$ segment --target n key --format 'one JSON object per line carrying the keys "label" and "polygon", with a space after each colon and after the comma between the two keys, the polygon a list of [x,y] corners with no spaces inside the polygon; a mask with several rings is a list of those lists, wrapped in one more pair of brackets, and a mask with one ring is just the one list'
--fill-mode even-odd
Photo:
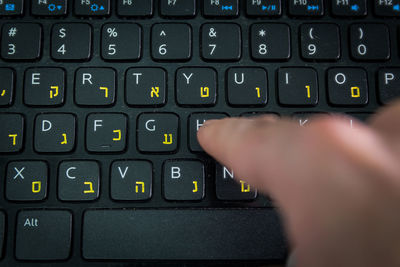
{"label": "n key", "polygon": [[18,114],[0,114],[0,152],[6,153],[9,152],[19,152],[22,148],[23,144],[24,124],[24,120],[22,116]]}

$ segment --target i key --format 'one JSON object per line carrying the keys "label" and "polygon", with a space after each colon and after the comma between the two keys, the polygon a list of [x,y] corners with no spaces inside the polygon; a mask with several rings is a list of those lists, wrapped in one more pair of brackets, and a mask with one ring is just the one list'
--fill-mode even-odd
{"label": "i key", "polygon": [[15,81],[15,74],[12,68],[0,68],[0,107],[4,106],[8,106],[12,104],[14,91]]}
{"label": "i key", "polygon": [[254,59],[259,60],[288,60],[291,54],[290,31],[289,26],[285,24],[275,23],[259,23],[251,25],[251,54]]}
{"label": "i key", "polygon": [[33,0],[32,3],[31,10],[33,15],[42,16],[61,16],[66,14],[67,10],[67,0],[49,0],[45,1],[39,0]]}
{"label": "i key", "polygon": [[24,0],[4,0],[0,2],[0,16],[16,16],[21,15],[23,14]]}
{"label": "i key", "polygon": [[192,42],[192,38],[191,27],[187,24],[168,23],[170,24],[155,24],[152,28],[152,57],[156,60],[174,60],[185,61],[191,59]]}
{"label": "i key", "polygon": [[344,16],[348,17],[363,16],[367,15],[367,6],[366,4],[367,0],[350,0],[346,1],[331,1],[332,3],[332,13],[336,16]]}
{"label": "i key", "polygon": [[0,152],[4,153],[11,152],[18,152],[22,149],[24,136],[24,118],[19,114],[0,114],[0,126],[1,124],[0,131]]}
{"label": "i key", "polygon": [[196,12],[196,1],[194,0],[161,0],[160,3],[160,12],[162,16],[173,17],[191,17],[195,16]]}
{"label": "i key", "polygon": [[325,13],[324,12],[323,0],[289,0],[289,14],[293,16],[321,16]]}
{"label": "i key", "polygon": [[383,68],[379,70],[378,75],[378,83],[379,99],[382,104],[386,104],[395,99],[399,97],[400,97],[400,68]]}
{"label": "i key", "polygon": [[75,0],[74,7],[75,5],[75,14],[79,16],[105,16],[110,14],[110,0]]}
{"label": "i key", "polygon": [[302,57],[309,60],[335,60],[339,59],[340,55],[340,42],[339,29],[337,25],[333,24],[303,24],[300,31],[301,49]]}

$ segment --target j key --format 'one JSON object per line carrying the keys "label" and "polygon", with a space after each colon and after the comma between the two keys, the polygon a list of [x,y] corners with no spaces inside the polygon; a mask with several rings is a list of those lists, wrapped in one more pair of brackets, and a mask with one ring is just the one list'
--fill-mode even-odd
{"label": "j key", "polygon": [[139,115],[137,125],[138,125],[137,136],[137,141],[138,149],[142,152],[173,152],[177,150],[178,147],[179,119],[175,114],[167,113],[144,113]]}
{"label": "j key", "polygon": [[194,0],[161,0],[160,3],[160,12],[162,16],[183,17],[191,17],[195,16],[196,12],[196,1]]}
{"label": "j key", "polygon": [[202,57],[206,60],[239,60],[241,56],[241,31],[240,26],[236,24],[231,24],[220,23],[216,24],[204,24],[201,29],[202,35]]}
{"label": "j key", "polygon": [[56,60],[88,60],[91,55],[92,29],[90,25],[85,23],[70,23],[68,24],[55,24],[52,29],[51,50],[51,57]]}
{"label": "j key", "polygon": [[25,104],[29,105],[38,106],[51,106],[63,104],[64,100],[64,89],[65,73],[63,69],[59,68],[31,68],[26,71],[25,75],[24,92],[24,100]]}
{"label": "j key", "polygon": [[321,16],[325,13],[324,12],[323,0],[289,0],[289,14],[293,16]]}
{"label": "j key", "polygon": [[147,200],[151,198],[152,194],[152,166],[151,162],[142,160],[131,160],[127,161],[116,161],[112,164],[111,171],[111,198],[114,200],[132,201],[139,200]]}
{"label": "j key", "polygon": [[3,252],[3,244],[5,240],[5,236],[6,220],[5,214],[1,211],[0,212],[0,259],[2,258]]}
{"label": "j key", "polygon": [[75,142],[75,116],[71,114],[41,114],[36,117],[35,128],[34,145],[36,152],[70,152],[74,148]]}
{"label": "j key", "polygon": [[122,16],[135,17],[139,17],[152,16],[153,12],[153,0],[142,0],[138,1],[130,0],[117,0],[117,11],[118,15]]}
{"label": "j key", "polygon": [[66,15],[67,9],[67,0],[49,0],[45,1],[39,0],[33,0],[32,3],[31,10],[33,15],[46,16],[55,16]]}
{"label": "j key", "polygon": [[203,150],[198,142],[197,137],[197,132],[201,126],[205,123],[206,120],[219,119],[225,118],[229,116],[223,113],[192,113],[190,116],[188,123],[189,123],[189,146],[191,151],[196,152],[202,152]]}
{"label": "j key", "polygon": [[86,126],[86,146],[88,151],[93,152],[114,152],[123,151],[126,146],[127,124],[127,119],[125,115],[121,114],[111,114],[99,113],[97,114],[90,114],[87,119]]}
{"label": "j key", "polygon": [[77,70],[75,78],[75,100],[78,105],[85,105],[90,106],[94,105],[99,106],[103,106],[112,105],[115,100],[116,81],[114,69],[110,68],[81,68]]}
{"label": "j key", "polygon": [[366,4],[367,0],[351,0],[347,1],[332,1],[332,13],[336,16],[344,16],[348,17],[357,16],[363,16],[367,15],[367,8]]}
{"label": "j key", "polygon": [[180,201],[189,200],[199,200],[203,199],[205,194],[204,190],[205,184],[205,175],[204,166],[202,162],[195,160],[169,160],[164,163],[163,180],[163,190],[165,199],[170,200]]}
{"label": "j key", "polygon": [[333,24],[303,24],[300,31],[301,49],[301,53],[303,58],[311,60],[335,60],[339,59],[340,55],[340,40],[339,29],[337,25]]}
{"label": "j key", "polygon": [[8,106],[12,104],[14,92],[15,80],[15,74],[13,70],[9,68],[0,68],[0,107],[4,106]]}
{"label": "j key", "polygon": [[176,95],[178,104],[183,105],[201,105],[210,106],[215,105],[217,96],[217,74],[215,70],[211,68],[192,68],[180,68],[176,73]]}
{"label": "j key", "polygon": [[247,15],[252,16],[262,17],[263,16],[280,16],[281,14],[281,0],[271,0],[273,1],[267,0],[256,1],[252,0],[247,0]]}
{"label": "j key", "polygon": [[163,106],[166,102],[166,73],[164,69],[160,68],[129,68],[126,73],[126,83],[125,87],[126,93],[126,101],[128,105],[139,106]]}
{"label": "j key", "polygon": [[41,25],[34,23],[7,23],[3,25],[2,30],[1,55],[3,59],[10,60],[34,60],[39,58],[41,54],[41,49],[42,29]]}
{"label": "j key", "polygon": [[354,59],[361,60],[386,60],[390,58],[390,48],[389,31],[387,26],[383,24],[353,24],[350,28],[350,36],[351,54]]}
{"label": "j key", "polygon": [[290,37],[290,33],[289,26],[285,24],[280,24],[276,23],[272,24],[263,23],[261,24],[253,24],[251,27],[251,54],[254,59],[261,60],[286,60],[290,58],[291,52]]}
{"label": "j key", "polygon": [[400,0],[376,0],[374,1],[375,9],[375,14],[378,16],[383,16],[387,17],[400,16]]}
{"label": "j key", "polygon": [[254,200],[257,196],[257,191],[252,187],[246,183],[242,180],[238,181],[238,182],[234,180],[234,174],[233,170],[231,170],[217,163],[216,170],[216,194],[218,199],[223,200]]}
{"label": "j key", "polygon": [[386,104],[391,101],[399,97],[400,97],[400,68],[384,68],[379,70],[378,75],[378,83],[379,99],[382,104]]}
{"label": "j key", "polygon": [[65,201],[89,201],[97,199],[99,197],[100,177],[100,171],[98,163],[95,161],[65,161],[60,164],[59,168],[58,181],[58,196],[60,200]]}
{"label": "j key", "polygon": [[264,69],[260,68],[230,68],[227,73],[227,78],[226,80],[227,84],[228,102],[232,105],[236,105],[263,106],[267,103],[268,85],[267,77],[267,73]]}
{"label": "j key", "polygon": [[65,210],[25,210],[18,213],[16,229],[15,255],[18,260],[64,260],[68,258],[70,254],[71,245],[72,223],[72,216],[70,212]]}
{"label": "j key", "polygon": [[75,0],[74,7],[75,5],[75,14],[79,16],[105,16],[110,14],[110,0]]}
{"label": "j key", "polygon": [[24,0],[2,0],[0,4],[0,16],[11,16],[22,15],[23,13]]}
{"label": "j key", "polygon": [[203,3],[203,12],[204,16],[209,17],[231,16],[236,16],[239,14],[238,5],[239,0],[204,0]]}
{"label": "j key", "polygon": [[284,105],[291,105],[312,106],[318,104],[318,81],[317,74],[315,70],[311,68],[281,68],[278,72],[278,94],[279,102]]}
{"label": "j key", "polygon": [[141,28],[139,25],[132,23],[121,23],[117,24],[107,24],[103,26],[102,31],[102,58],[109,60],[136,60],[140,59],[141,53]]}
{"label": "j key", "polygon": [[364,105],[368,103],[368,89],[367,76],[366,71],[360,68],[333,68],[328,71],[328,98],[330,103],[334,105],[347,106],[360,106]]}
{"label": "j key", "polygon": [[42,161],[15,161],[9,163],[7,167],[6,186],[6,199],[13,201],[34,201],[46,199],[47,191],[48,169],[47,164]]}
{"label": "j key", "polygon": [[22,116],[18,114],[0,114],[0,141],[1,139],[0,146],[0,152],[6,153],[9,152],[18,152],[22,149],[24,137],[24,120]]}
{"label": "j key", "polygon": [[152,28],[152,57],[156,60],[178,60],[182,61],[189,60],[191,56],[192,37],[191,28],[188,24],[178,24],[170,23],[168,24],[155,24]]}

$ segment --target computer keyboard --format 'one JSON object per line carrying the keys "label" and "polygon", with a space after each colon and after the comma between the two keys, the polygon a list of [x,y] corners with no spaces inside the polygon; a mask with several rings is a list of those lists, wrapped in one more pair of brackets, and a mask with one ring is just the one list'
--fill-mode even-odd
{"label": "computer keyboard", "polygon": [[[243,181],[234,182],[234,171],[220,165],[204,153],[196,138],[197,129],[208,119],[265,114],[293,117],[301,126],[306,126],[311,115],[319,113],[344,113],[364,121],[381,106],[400,95],[399,21],[400,1],[337,0],[333,1],[312,0],[69,0],[2,0],[0,4],[1,39],[0,52],[0,266],[42,264],[70,266],[144,264],[151,266],[162,263],[187,264],[241,263],[259,265],[285,261],[288,249],[279,218],[272,202]],[[349,117],[349,128],[354,120]]]}

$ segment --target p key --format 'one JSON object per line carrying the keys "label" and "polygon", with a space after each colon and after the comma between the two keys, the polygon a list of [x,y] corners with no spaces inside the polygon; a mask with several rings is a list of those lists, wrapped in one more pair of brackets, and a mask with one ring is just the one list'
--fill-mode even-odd
{"label": "p key", "polygon": [[400,68],[383,68],[379,70],[378,75],[378,83],[379,99],[382,104],[386,104],[391,101],[399,97],[400,97]]}

